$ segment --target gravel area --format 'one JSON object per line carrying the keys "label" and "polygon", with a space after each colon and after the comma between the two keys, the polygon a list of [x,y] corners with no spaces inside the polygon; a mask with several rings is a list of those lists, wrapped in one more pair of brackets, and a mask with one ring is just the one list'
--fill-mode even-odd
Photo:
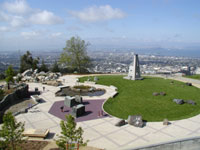
{"label": "gravel area", "polygon": [[8,109],[6,110],[6,114],[8,112],[12,112],[13,113],[17,112],[22,109],[25,108],[26,108],[30,105],[32,105],[36,104],[36,102],[30,98],[31,99],[23,99],[25,100],[21,102],[12,106]]}

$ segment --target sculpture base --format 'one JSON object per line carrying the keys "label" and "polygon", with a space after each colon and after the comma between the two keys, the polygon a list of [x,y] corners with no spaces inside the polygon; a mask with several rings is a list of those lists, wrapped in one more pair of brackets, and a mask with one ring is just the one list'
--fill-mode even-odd
{"label": "sculpture base", "polygon": [[143,80],[143,77],[134,78],[127,76],[122,78],[125,78],[123,79],[132,80]]}

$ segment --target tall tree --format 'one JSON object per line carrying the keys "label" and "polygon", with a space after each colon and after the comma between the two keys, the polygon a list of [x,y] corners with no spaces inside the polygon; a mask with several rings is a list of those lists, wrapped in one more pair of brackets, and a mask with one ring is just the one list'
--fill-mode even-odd
{"label": "tall tree", "polygon": [[6,79],[5,79],[7,83],[8,87],[9,90],[10,88],[10,82],[14,82],[14,79],[13,78],[15,74],[12,66],[10,65],[6,71],[5,70]]}
{"label": "tall tree", "polygon": [[23,136],[22,134],[24,130],[24,124],[20,122],[18,123],[15,119],[11,112],[6,113],[3,118],[3,122],[2,129],[0,131],[0,148],[4,148],[8,149],[15,150],[19,147],[19,143],[20,145],[24,140],[23,141]]}
{"label": "tall tree", "polygon": [[[74,117],[70,115],[66,116],[66,122],[62,120],[61,120],[60,124],[61,130],[61,136],[59,136],[58,141],[57,139],[56,143],[61,149],[65,149],[66,148],[66,144],[71,144],[72,142],[76,142],[83,146],[87,144],[87,142],[84,143],[83,140],[83,136],[82,138],[83,132],[83,130],[80,126],[77,130],[76,127],[76,122],[74,121]],[[75,145],[71,145],[72,147]]]}
{"label": "tall tree", "polygon": [[28,51],[27,50],[26,55],[25,53],[22,57],[21,55],[20,62],[20,71],[21,73],[28,69],[31,69],[32,67],[33,70],[38,68],[38,66],[37,66],[39,62],[39,58],[38,57],[34,59],[32,56],[32,54]]}
{"label": "tall tree", "polygon": [[67,67],[77,68],[79,73],[82,73],[88,66],[89,68],[90,63],[90,59],[88,55],[87,54],[87,48],[89,44],[90,43],[87,43],[79,37],[78,36],[76,37],[71,37],[71,39],[66,41],[66,46],[67,47],[63,48],[63,52],[60,57],[60,63],[63,64],[67,65]]}
{"label": "tall tree", "polygon": [[52,72],[60,72],[60,69],[57,62],[55,61],[51,69]]}
{"label": "tall tree", "polygon": [[42,60],[42,63],[40,67],[40,71],[48,72],[49,70],[47,66],[44,62],[44,60]]}

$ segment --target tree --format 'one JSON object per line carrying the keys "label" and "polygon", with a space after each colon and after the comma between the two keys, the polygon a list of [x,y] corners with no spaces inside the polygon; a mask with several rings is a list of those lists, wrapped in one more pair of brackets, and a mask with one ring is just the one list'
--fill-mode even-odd
{"label": "tree", "polygon": [[11,112],[8,112],[8,113],[4,115],[3,120],[2,130],[0,130],[0,148],[4,148],[8,149],[15,150],[19,147],[19,143],[20,144],[24,141],[22,133],[23,133],[24,129],[24,124],[20,122],[18,124]]}
{"label": "tree", "polygon": [[51,69],[52,72],[60,72],[60,69],[57,62],[55,61]]}
{"label": "tree", "polygon": [[[74,117],[70,115],[66,116],[66,121],[68,122],[63,121],[63,119],[60,123],[60,126],[62,131],[61,132],[61,136],[59,136],[59,138],[56,142],[56,143],[61,149],[65,149],[66,148],[66,144],[71,144],[69,143],[75,142],[79,143],[79,144],[84,146],[88,143],[86,141],[84,144],[83,140],[83,136],[82,138],[83,132],[83,130],[80,126],[77,130],[76,127],[76,122],[74,121]],[[71,145],[72,147],[75,145]]]}
{"label": "tree", "polygon": [[49,70],[45,63],[44,64],[44,60],[42,60],[42,63],[40,67],[40,71],[48,72]]}
{"label": "tree", "polygon": [[15,74],[13,69],[11,65],[10,65],[6,71],[5,70],[6,78],[7,79],[5,79],[7,83],[8,87],[9,90],[10,88],[10,82],[14,82],[14,79],[13,78]]}
{"label": "tree", "polygon": [[67,65],[67,67],[77,68],[77,71],[80,73],[82,73],[86,68],[90,66],[90,59],[88,55],[87,57],[87,51],[86,51],[89,44],[90,43],[87,43],[79,37],[71,37],[71,39],[66,41],[66,46],[67,47],[63,48],[63,52],[60,57],[60,63],[63,64]]}
{"label": "tree", "polygon": [[31,53],[28,51],[27,50],[26,55],[25,53],[22,57],[21,55],[20,62],[20,71],[22,74],[25,70],[33,68],[32,69],[34,70],[38,68],[38,66],[37,66],[39,62],[39,58],[38,57],[35,59],[33,58]]}

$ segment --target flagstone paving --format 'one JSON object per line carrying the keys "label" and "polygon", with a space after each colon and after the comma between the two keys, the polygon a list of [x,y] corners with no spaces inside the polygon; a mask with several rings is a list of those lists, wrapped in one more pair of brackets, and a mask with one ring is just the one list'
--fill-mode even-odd
{"label": "flagstone paving", "polygon": [[[175,121],[171,121],[171,125],[165,126],[160,122],[147,122],[146,126],[142,128],[138,128],[131,126],[127,124],[121,127],[116,127],[115,125],[117,118],[111,116],[92,120],[78,122],[77,125],[82,127],[84,131],[84,139],[89,141],[88,145],[99,148],[112,149],[132,149],[137,147],[144,146],[157,143],[171,141],[188,137],[200,136],[200,114],[191,118]],[[30,90],[34,90],[35,87],[38,87],[41,92],[44,85],[45,87],[45,91],[41,93],[40,97],[45,101],[39,104],[34,107],[30,109],[28,113],[18,115],[16,118],[19,121],[25,122],[25,128],[41,128],[50,129],[51,134],[59,134],[61,130],[59,124],[61,119],[49,113],[48,112],[54,103],[55,102],[63,101],[65,97],[55,97],[55,92],[60,89],[57,87],[49,86],[36,83],[29,83]],[[113,89],[109,87],[101,85],[94,85],[94,86],[103,88],[107,91],[104,95],[97,97],[83,97],[84,100],[98,100],[107,99],[112,96]],[[80,76],[67,75],[60,78],[61,81],[65,81],[65,85],[71,86],[77,84],[81,84],[76,82],[76,78]],[[200,86],[200,83],[190,80],[192,84]],[[185,81],[184,78],[178,77],[178,80]],[[56,135],[51,138],[56,139]]]}

